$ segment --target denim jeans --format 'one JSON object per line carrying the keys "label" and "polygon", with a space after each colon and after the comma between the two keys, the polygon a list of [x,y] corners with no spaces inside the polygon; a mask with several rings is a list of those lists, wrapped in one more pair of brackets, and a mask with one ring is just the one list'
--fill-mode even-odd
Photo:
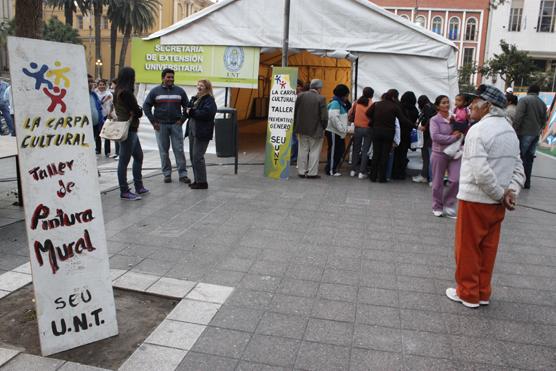
{"label": "denim jeans", "polygon": [[0,113],[4,118],[8,127],[10,133],[13,137],[15,135],[15,131],[14,124],[12,120],[12,116],[10,114],[8,106],[2,105],[0,105]]}
{"label": "denim jeans", "polygon": [[525,189],[530,187],[531,176],[534,158],[535,158],[536,147],[539,140],[539,136],[523,135],[525,136],[519,136],[520,148],[520,155],[522,160],[526,178],[525,185]]}
{"label": "denim jeans", "polygon": [[132,156],[133,158],[132,172],[135,188],[140,188],[143,186],[142,179],[142,173],[143,153],[137,132],[130,132],[128,134],[128,138],[120,143],[120,150],[117,174],[121,193],[129,191],[129,187],[127,183],[127,168]]}
{"label": "denim jeans", "polygon": [[172,172],[172,165],[169,156],[170,143],[171,143],[177,166],[179,178],[187,176],[186,161],[184,153],[184,145],[183,126],[175,123],[161,123],[159,131],[155,131],[160,155],[162,172],[165,177],[170,177]]}
{"label": "denim jeans", "polygon": [[298,155],[298,147],[299,147],[297,135],[292,133],[291,138],[291,153],[290,160],[293,161],[297,161]]}
{"label": "denim jeans", "polygon": [[368,152],[370,147],[371,139],[371,129],[362,127],[355,127],[352,143],[352,170],[358,173],[368,174]]}
{"label": "denim jeans", "polygon": [[205,162],[204,156],[208,147],[209,141],[202,141],[195,137],[191,135],[189,136],[190,152],[190,158],[194,175],[194,183],[207,183],[206,167]]}

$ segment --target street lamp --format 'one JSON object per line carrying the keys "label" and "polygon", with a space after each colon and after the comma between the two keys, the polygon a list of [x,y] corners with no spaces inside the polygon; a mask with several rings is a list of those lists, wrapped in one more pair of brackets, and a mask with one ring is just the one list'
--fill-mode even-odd
{"label": "street lamp", "polygon": [[97,59],[95,63],[97,71],[97,78],[101,78],[102,68],[103,64],[101,59]]}

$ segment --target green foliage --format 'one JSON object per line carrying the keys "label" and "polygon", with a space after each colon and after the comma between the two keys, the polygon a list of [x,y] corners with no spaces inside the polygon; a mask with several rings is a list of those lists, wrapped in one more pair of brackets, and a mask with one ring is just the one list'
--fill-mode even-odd
{"label": "green foliage", "polygon": [[80,44],[82,43],[80,39],[78,31],[70,26],[62,22],[55,17],[53,17],[46,23],[45,23],[43,36],[44,40],[47,40],[60,42],[76,44]]}
{"label": "green foliage", "polygon": [[465,64],[458,69],[458,79],[459,91],[462,93],[469,93],[474,91],[475,87],[471,78],[477,73],[478,69],[475,64]]}
{"label": "green foliage", "polygon": [[516,46],[505,41],[501,39],[500,44],[503,53],[496,54],[483,65],[480,71],[484,76],[496,78],[498,75],[505,83],[506,87],[513,85],[514,83],[520,85],[521,83],[529,80],[537,70],[537,68],[533,61],[527,54],[525,51],[518,50]]}

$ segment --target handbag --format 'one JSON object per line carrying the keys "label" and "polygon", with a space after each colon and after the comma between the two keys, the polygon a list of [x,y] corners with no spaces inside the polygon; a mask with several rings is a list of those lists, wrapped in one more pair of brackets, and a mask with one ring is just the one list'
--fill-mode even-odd
{"label": "handbag", "polygon": [[446,155],[452,158],[457,159],[462,156],[461,155],[461,149],[462,145],[463,137],[462,135],[460,138],[446,147],[443,151]]}
{"label": "handbag", "polygon": [[104,124],[99,136],[105,139],[111,140],[117,142],[125,141],[127,139],[130,126],[132,120],[124,121],[119,121],[108,119]]}

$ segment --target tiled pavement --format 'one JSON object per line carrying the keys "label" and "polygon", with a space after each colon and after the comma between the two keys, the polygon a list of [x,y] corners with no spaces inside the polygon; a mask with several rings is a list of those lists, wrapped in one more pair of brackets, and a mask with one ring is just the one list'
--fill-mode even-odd
{"label": "tiled pavement", "polygon": [[[233,287],[234,291],[217,312],[178,366],[178,370],[275,370],[456,369],[480,370],[537,369],[556,369],[556,245],[553,232],[556,215],[524,207],[507,215],[495,271],[493,298],[490,306],[471,311],[444,298],[444,289],[453,282],[453,220],[432,217],[430,210],[430,189],[425,185],[397,182],[384,185],[347,177],[277,182],[263,178],[261,166],[243,166],[236,177],[230,167],[209,167],[209,191],[192,191],[178,183],[162,184],[160,177],[150,178],[145,185],[153,192],[139,202],[122,202],[115,191],[102,196],[112,268],[140,274]],[[523,192],[520,204],[556,212],[555,179],[534,178],[532,190]],[[17,223],[2,229],[2,252],[23,257],[27,255],[23,224]],[[159,354],[170,359],[173,354]],[[547,168],[554,169],[554,161]]]}

